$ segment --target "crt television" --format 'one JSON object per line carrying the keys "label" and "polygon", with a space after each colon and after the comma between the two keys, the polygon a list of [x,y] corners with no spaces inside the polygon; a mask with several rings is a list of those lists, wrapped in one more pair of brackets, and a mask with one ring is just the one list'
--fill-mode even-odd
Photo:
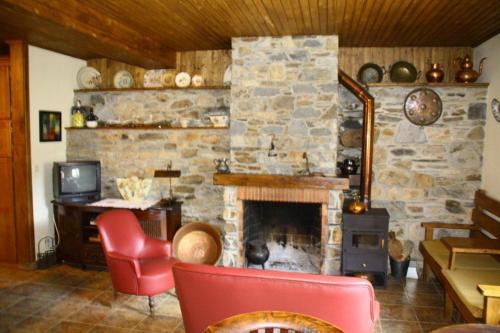
{"label": "crt television", "polygon": [[99,161],[69,161],[67,162],[54,162],[53,169],[53,190],[55,200],[61,202],[89,202],[99,200],[101,195],[101,170]]}

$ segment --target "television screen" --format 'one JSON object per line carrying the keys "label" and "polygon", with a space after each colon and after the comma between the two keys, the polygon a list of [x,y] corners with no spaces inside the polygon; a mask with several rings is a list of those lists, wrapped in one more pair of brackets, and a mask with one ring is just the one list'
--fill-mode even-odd
{"label": "television screen", "polygon": [[92,192],[97,190],[98,182],[96,171],[96,166],[91,164],[83,165],[61,166],[60,171],[61,193],[73,193]]}

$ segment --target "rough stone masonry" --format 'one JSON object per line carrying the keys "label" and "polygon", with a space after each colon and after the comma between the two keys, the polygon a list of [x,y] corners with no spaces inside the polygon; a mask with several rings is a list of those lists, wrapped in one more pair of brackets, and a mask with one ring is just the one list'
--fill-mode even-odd
{"label": "rough stone masonry", "polygon": [[[338,36],[286,36],[278,37],[232,38],[232,73],[231,96],[230,147],[233,172],[260,174],[296,175],[305,168],[304,152],[308,154],[311,172],[320,172],[328,176],[335,176],[336,166],[338,134],[337,115],[338,93]],[[236,187],[225,187],[225,204],[224,218],[226,231],[223,264],[227,266],[242,266],[240,233],[242,228],[239,207],[235,201]],[[327,215],[328,223],[328,240],[325,257],[322,263],[322,272],[326,274],[338,274],[340,265],[341,217],[342,191],[331,191]],[[271,145],[276,149],[270,154]]]}

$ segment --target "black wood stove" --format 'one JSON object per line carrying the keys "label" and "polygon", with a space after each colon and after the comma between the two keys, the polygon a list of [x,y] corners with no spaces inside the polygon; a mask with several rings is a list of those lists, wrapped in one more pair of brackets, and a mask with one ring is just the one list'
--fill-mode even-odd
{"label": "black wood stove", "polygon": [[371,208],[367,212],[360,214],[353,214],[345,209],[343,213],[342,260],[342,275],[354,276],[359,275],[368,277],[374,286],[385,287],[387,280],[388,246],[387,246],[389,215],[385,208]]}

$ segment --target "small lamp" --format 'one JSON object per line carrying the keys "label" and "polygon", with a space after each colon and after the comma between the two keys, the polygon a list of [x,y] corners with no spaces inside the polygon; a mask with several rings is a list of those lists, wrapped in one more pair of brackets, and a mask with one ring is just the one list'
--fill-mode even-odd
{"label": "small lamp", "polygon": [[169,178],[169,197],[168,199],[164,199],[162,194],[162,197],[161,202],[163,203],[167,203],[175,201],[175,199],[173,195],[172,186],[172,178],[178,178],[182,175],[180,170],[172,170],[172,161],[169,161],[168,165],[167,166],[167,170],[155,170],[154,174],[154,178]]}

